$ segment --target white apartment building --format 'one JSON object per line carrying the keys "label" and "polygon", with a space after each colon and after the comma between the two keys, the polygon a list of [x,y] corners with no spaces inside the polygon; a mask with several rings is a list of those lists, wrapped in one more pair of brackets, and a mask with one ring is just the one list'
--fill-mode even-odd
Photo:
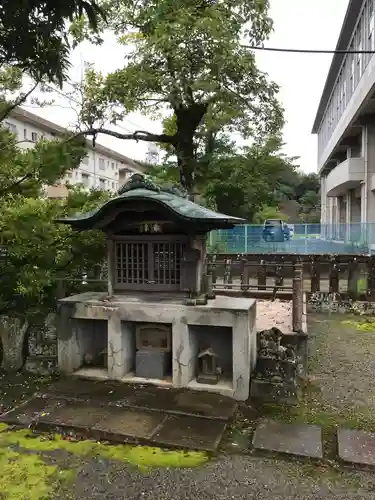
{"label": "white apartment building", "polygon": [[[113,150],[103,146],[97,143],[93,149],[91,140],[87,140],[88,154],[82,161],[78,168],[68,173],[66,177],[59,183],[54,186],[47,187],[47,196],[52,197],[62,197],[67,194],[66,181],[72,184],[78,184],[80,183],[89,188],[100,188],[115,191],[134,173],[145,172],[145,165],[137,162]],[[16,134],[19,142],[19,147],[29,148],[41,138],[52,139],[68,131],[64,128],[40,117],[20,107],[18,107],[7,117],[3,125]]]}
{"label": "white apartment building", "polygon": [[[368,228],[367,222],[375,222],[375,54],[350,54],[336,53],[333,57],[316,116],[312,132],[318,135],[318,170],[321,180],[321,215],[322,229],[327,237],[341,240],[347,238],[363,238],[363,231]],[[375,51],[375,0],[350,0],[337,44],[336,50]],[[375,230],[370,242],[375,243]],[[356,235],[350,234],[354,227]]]}

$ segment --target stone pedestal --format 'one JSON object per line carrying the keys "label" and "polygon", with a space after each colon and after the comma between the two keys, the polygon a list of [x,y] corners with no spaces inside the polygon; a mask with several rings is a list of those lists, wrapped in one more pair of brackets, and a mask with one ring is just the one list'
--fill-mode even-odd
{"label": "stone pedestal", "polygon": [[136,377],[155,379],[163,379],[167,375],[171,368],[171,353],[166,351],[153,349],[143,349],[141,350],[137,350],[136,354],[135,369],[135,373]]}
{"label": "stone pedestal", "polygon": [[[138,380],[135,376],[135,325],[141,323],[160,323],[172,326],[172,385],[176,387],[188,387],[193,389],[215,392],[232,397],[238,400],[245,400],[249,397],[250,375],[255,366],[256,358],[256,303],[255,299],[236,298],[220,296],[205,305],[197,306],[185,306],[181,299],[171,296],[157,299],[157,294],[122,296],[114,296],[110,302],[105,300],[107,294],[96,292],[88,292],[60,300],[60,319],[58,333],[59,355],[59,369],[66,373],[72,373],[80,368],[81,353],[77,332],[73,331],[71,318],[83,320],[106,320],[108,327],[108,378],[138,382],[148,382],[144,379]],[[230,333],[232,351],[230,363],[230,378],[215,385],[199,384],[196,380],[196,365],[199,348],[199,334],[191,332],[196,326],[219,329]]]}

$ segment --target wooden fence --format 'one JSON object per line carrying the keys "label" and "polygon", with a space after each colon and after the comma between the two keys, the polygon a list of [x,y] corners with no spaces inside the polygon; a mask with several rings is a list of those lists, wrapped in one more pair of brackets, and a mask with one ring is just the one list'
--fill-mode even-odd
{"label": "wooden fence", "polygon": [[300,263],[303,274],[303,292],[311,293],[320,292],[340,294],[344,298],[371,301],[375,301],[375,256],[361,255],[331,255],[257,254],[238,255],[228,254],[209,254],[208,259],[208,272],[212,277],[213,288],[219,292],[257,296],[292,296],[295,265]]}

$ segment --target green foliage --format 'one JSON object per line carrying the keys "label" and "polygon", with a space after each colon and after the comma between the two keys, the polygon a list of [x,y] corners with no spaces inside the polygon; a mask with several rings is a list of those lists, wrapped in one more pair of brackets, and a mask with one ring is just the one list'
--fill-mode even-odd
{"label": "green foliage", "polygon": [[[38,197],[27,197],[20,195],[10,195],[1,201],[0,230],[5,254],[0,263],[0,312],[23,314],[31,314],[41,309],[54,309],[56,305],[56,278],[78,278],[84,271],[103,261],[105,254],[104,236],[95,232],[75,233],[68,227],[55,223],[54,219],[66,213],[75,213],[77,208],[84,211],[95,207],[107,197],[103,192],[86,193],[75,190],[64,200],[54,200]],[[80,199],[79,205],[76,199]]]}
{"label": "green foliage", "polygon": [[278,207],[268,206],[263,206],[260,211],[255,214],[253,221],[256,224],[262,224],[265,220],[270,219],[279,219],[283,221],[287,221],[288,217],[284,214],[282,213]]}
{"label": "green foliage", "polygon": [[152,141],[165,145],[176,154],[181,183],[190,191],[194,186],[196,169],[195,152],[202,129],[216,132],[220,130],[240,132],[244,138],[252,137],[263,138],[278,132],[283,122],[282,110],[277,100],[278,87],[257,68],[254,54],[241,43],[261,44],[266,40],[272,28],[272,23],[268,15],[269,1],[265,0],[250,2],[243,0],[212,2],[203,0],[130,0],[125,3],[120,0],[108,0],[102,4],[107,13],[108,24],[117,34],[123,44],[134,43],[127,56],[125,67],[104,77],[90,69],[86,75],[81,120],[90,133],[112,133],[102,128],[103,117],[114,123],[130,112],[142,112],[154,118],[170,117],[165,134],[151,134],[145,131],[132,134],[116,134],[118,138]]}
{"label": "green foliage", "polygon": [[301,222],[312,223],[320,222],[321,201],[320,186],[320,180],[317,174],[307,174],[299,176],[299,182],[296,187],[296,198],[300,205],[300,213],[299,215]]}
{"label": "green foliage", "polygon": [[15,67],[32,75],[37,81],[45,77],[50,81],[55,81],[61,85],[65,75],[65,71],[69,66],[69,58],[70,44],[68,40],[69,27],[67,22],[78,20],[85,14],[89,27],[96,31],[98,20],[103,13],[95,0],[27,0],[2,0],[0,12],[0,41],[1,67],[8,66]]}
{"label": "green foliage", "polygon": [[86,270],[103,261],[105,253],[104,236],[100,233],[88,232],[83,234],[75,233],[68,227],[54,223],[55,219],[65,214],[91,210],[108,198],[109,194],[102,191],[85,192],[81,186],[71,189],[67,198],[63,200],[47,199],[44,195],[45,188],[54,184],[64,177],[67,172],[77,167],[86,153],[85,145],[81,138],[64,138],[52,141],[40,140],[33,149],[20,149],[17,143],[17,138],[5,128],[0,128],[0,242],[1,246],[0,263],[0,314],[32,314],[40,310],[53,309],[56,305],[56,289],[57,279],[63,275],[77,278]]}
{"label": "green foliage", "polygon": [[[201,196],[200,201],[209,207],[231,215],[245,218],[250,223],[262,223],[267,218],[275,218],[285,220],[289,219],[280,209],[281,203],[287,200],[296,200],[302,222],[319,222],[320,210],[319,180],[315,174],[304,174],[298,171],[295,158],[290,158],[280,152],[282,144],[279,138],[270,138],[262,144],[256,143],[251,146],[240,149],[224,134],[220,133],[213,134],[207,133],[200,138],[196,156],[197,161],[196,180],[197,190]],[[179,171],[176,162],[171,158],[162,165],[152,167],[149,172],[154,181],[159,183],[176,182],[179,176]],[[304,191],[310,188],[315,185],[315,190],[311,196],[312,191]],[[167,126],[171,126],[171,120],[167,120]]]}

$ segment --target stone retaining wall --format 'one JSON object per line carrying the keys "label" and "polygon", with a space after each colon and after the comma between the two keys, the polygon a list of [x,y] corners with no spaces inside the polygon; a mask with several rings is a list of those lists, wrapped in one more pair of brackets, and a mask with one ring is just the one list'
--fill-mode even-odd
{"label": "stone retaining wall", "polygon": [[57,361],[56,314],[50,313],[46,317],[30,322],[24,318],[8,317],[4,316],[0,318],[0,367],[8,371],[17,371],[23,369],[36,373],[50,373],[56,371]]}
{"label": "stone retaining wall", "polygon": [[364,316],[375,316],[375,302],[363,301],[357,300],[359,301],[344,298],[338,294],[334,294],[318,292],[313,294],[309,294],[307,302],[307,311],[310,312],[337,313],[348,314],[352,314]]}

